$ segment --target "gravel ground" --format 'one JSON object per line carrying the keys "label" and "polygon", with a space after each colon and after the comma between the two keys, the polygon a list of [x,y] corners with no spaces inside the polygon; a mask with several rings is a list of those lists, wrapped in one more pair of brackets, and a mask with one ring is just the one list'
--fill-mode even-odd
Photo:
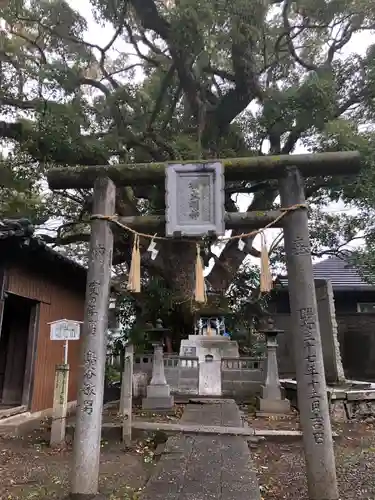
{"label": "gravel ground", "polygon": [[[46,430],[42,428],[23,439],[0,439],[0,500],[61,500],[66,498],[72,454],[70,445],[63,449],[51,450],[46,440]],[[339,436],[335,441],[336,463],[340,494],[340,500],[375,500],[375,423],[343,423],[332,425]],[[256,467],[263,500],[308,500],[307,494],[302,439],[291,442],[273,442],[265,441],[258,445],[251,445],[251,451]],[[154,468],[156,462],[154,454],[155,443],[151,439],[134,442],[132,450],[124,451],[122,444],[114,442],[102,442],[100,488],[109,500],[135,500]],[[259,429],[299,429],[298,413],[293,413],[289,418],[255,419],[253,409],[242,407],[250,425]],[[144,414],[140,408],[135,409],[136,419],[156,421],[177,421],[184,407],[177,406],[170,415],[154,414]],[[116,418],[116,410],[108,411],[105,420],[110,421]]]}
{"label": "gravel ground", "polygon": [[[0,438],[0,500],[29,500],[33,499],[48,500],[56,500],[65,499],[69,488],[69,474],[72,458],[72,448],[70,442],[62,449],[52,449],[48,446],[49,432],[49,421],[45,420],[39,429],[22,438]],[[124,451],[122,443],[102,441],[100,477],[100,490],[110,500],[135,500],[152,472],[157,459],[154,454],[157,443],[157,436],[148,438],[133,442],[132,449]],[[172,423],[178,421],[182,414],[185,405],[176,405],[169,413],[143,412],[141,406],[134,406],[133,411],[133,419],[137,421],[166,422]],[[114,422],[120,419],[118,415],[118,406],[113,406],[103,410],[103,422]],[[75,419],[73,415],[68,419],[68,423],[73,423]]]}
{"label": "gravel ground", "polygon": [[[45,439],[46,431],[42,429],[22,438],[0,438],[0,500],[65,500],[69,489],[69,474],[72,461],[72,451],[70,446],[60,449],[50,449]],[[136,500],[139,493],[152,473],[156,462],[153,455],[154,447],[152,443],[148,441],[134,443],[133,449],[124,451],[123,444],[102,442],[100,474],[100,491],[110,500]]]}
{"label": "gravel ground", "polygon": [[[375,424],[358,423],[348,424],[335,424],[334,429],[340,435],[335,440],[335,447],[336,465],[340,496],[340,500],[375,500]],[[305,466],[302,441],[286,443],[264,442],[259,446],[254,447],[251,451],[257,469],[263,500],[308,500],[305,472]]]}

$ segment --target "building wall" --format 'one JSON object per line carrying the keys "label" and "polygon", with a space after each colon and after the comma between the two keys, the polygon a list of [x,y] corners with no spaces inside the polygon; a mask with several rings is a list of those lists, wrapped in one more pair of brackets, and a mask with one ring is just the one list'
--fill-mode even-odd
{"label": "building wall", "polygon": [[[338,333],[339,346],[344,370],[344,374],[347,379],[375,381],[375,314],[371,313],[349,313],[337,312],[336,317]],[[295,377],[293,342],[290,326],[290,314],[273,314],[276,327],[282,329],[283,333],[278,336],[278,350],[277,352],[280,376],[286,378]]]}
{"label": "building wall", "polygon": [[[334,291],[334,298],[338,335],[340,350],[345,377],[351,379],[375,381],[375,313],[357,313],[357,303],[375,303],[375,291]],[[284,377],[295,377],[293,342],[290,326],[290,316],[289,299],[287,289],[275,293],[269,305],[277,327],[285,332],[278,336],[278,355],[280,375]]]}
{"label": "building wall", "polygon": [[375,314],[371,313],[345,313],[341,312],[337,317],[340,346],[346,378],[361,380],[375,381]]}
{"label": "building wall", "polygon": [[[34,372],[34,379],[30,411],[37,411],[53,407],[53,394],[55,365],[63,363],[63,342],[50,340],[50,322],[61,319],[69,319],[83,322],[84,310],[84,288],[81,282],[79,287],[73,279],[69,280],[59,279],[57,275],[46,270],[30,271],[30,267],[26,268],[19,265],[9,264],[8,269],[8,283],[7,290],[12,293],[35,300],[40,302],[39,323],[39,330]],[[76,401],[80,341],[69,341],[68,362],[71,369],[70,373],[68,397],[69,401]]]}
{"label": "building wall", "polygon": [[341,313],[345,314],[349,313],[358,313],[357,306],[358,303],[375,303],[375,292],[371,291],[352,291],[338,292],[334,292],[335,304],[336,313]]}
{"label": "building wall", "polygon": [[[334,291],[335,310],[336,314],[343,313],[357,313],[357,303],[375,303],[375,291],[347,291]],[[276,313],[286,314],[290,312],[289,303],[289,298],[287,289],[275,291],[269,303],[269,310]]]}

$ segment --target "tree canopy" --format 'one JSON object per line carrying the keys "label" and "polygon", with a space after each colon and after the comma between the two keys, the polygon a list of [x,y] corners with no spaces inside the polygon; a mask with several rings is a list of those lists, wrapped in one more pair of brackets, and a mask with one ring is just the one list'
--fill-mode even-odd
{"label": "tree canopy", "polygon": [[[311,234],[314,254],[337,252],[348,242],[359,236],[367,238],[367,258],[375,241],[373,226],[374,180],[375,44],[370,44],[364,54],[359,52],[353,40],[361,33],[373,34],[375,27],[375,5],[366,0],[268,0],[90,0],[95,21],[89,26],[83,11],[76,10],[76,3],[63,0],[9,0],[2,10],[0,61],[1,144],[10,152],[0,165],[0,214],[28,216],[38,224],[52,217],[66,222],[56,238],[45,232],[45,241],[67,245],[87,241],[89,227],[84,221],[91,208],[91,191],[72,190],[57,194],[47,192],[44,177],[46,170],[57,165],[99,165],[114,162],[128,163],[273,154],[291,154],[300,146],[311,152],[360,149],[366,166],[358,179],[332,178],[306,179],[306,192],[310,206]],[[154,261],[146,251],[141,257],[145,276],[160,279],[181,298],[186,295],[194,258],[177,245],[165,244]],[[227,290],[247,255],[260,256],[252,237],[241,251],[236,242],[226,244],[219,257],[210,250],[204,258],[214,260],[208,280],[214,289]],[[134,187],[118,189],[116,212],[120,215],[159,214],[164,210],[164,191],[159,187]],[[233,182],[226,185],[225,207],[227,211],[238,211],[237,196],[245,193],[248,197],[248,210],[262,210],[277,207],[277,185],[273,182]],[[115,263],[129,264],[132,242],[128,235],[118,233],[116,237]],[[331,202],[339,200],[356,209],[356,213],[326,214],[323,209]],[[88,26],[91,34],[105,26],[106,40],[94,40],[87,34]],[[69,224],[82,219],[82,224]]]}

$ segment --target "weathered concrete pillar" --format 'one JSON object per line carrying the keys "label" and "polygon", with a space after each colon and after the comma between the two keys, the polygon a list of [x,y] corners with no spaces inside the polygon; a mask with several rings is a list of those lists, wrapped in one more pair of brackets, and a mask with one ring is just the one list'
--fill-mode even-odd
{"label": "weathered concrete pillar", "polygon": [[68,394],[69,374],[69,365],[65,364],[63,365],[57,365],[55,372],[55,379],[53,401],[53,409],[50,442],[50,446],[58,446],[65,442],[66,421],[67,413]]}
{"label": "weathered concrete pillar", "polygon": [[290,412],[290,402],[286,399],[283,396],[280,384],[277,357],[277,337],[278,333],[283,333],[282,331],[275,328],[273,320],[270,318],[268,321],[268,326],[265,330],[261,331],[266,337],[267,356],[266,363],[266,375],[264,385],[261,386],[261,395],[257,402],[259,411],[257,411],[257,416],[266,416],[278,414],[286,414]]}
{"label": "weathered concrete pillar", "polygon": [[340,349],[334,299],[334,295],[331,282],[329,280],[315,279],[315,288],[317,300],[318,313],[324,361],[326,383],[336,385],[345,383],[345,378]]}
{"label": "weathered concrete pillar", "polygon": [[166,385],[166,382],[164,366],[163,345],[160,343],[153,344],[154,350],[153,361],[152,374],[151,385]]}
{"label": "weathered concrete pillar", "polygon": [[132,432],[131,434],[132,426],[132,392],[133,370],[133,366],[134,350],[133,345],[128,345],[125,349],[124,368],[122,378],[120,401],[120,413],[122,417],[123,427],[122,435],[124,444],[127,446],[131,446]]}
{"label": "weathered concrete pillar", "polygon": [[[113,235],[109,222],[102,220],[92,220],[85,308],[85,319],[83,324],[81,370],[79,385],[78,401],[74,442],[74,458],[72,466],[72,479],[71,498],[79,500],[87,500],[92,498],[98,493],[98,486],[102,414],[106,355],[106,338],[113,246]],[[109,178],[101,178],[95,181],[93,199],[93,214],[105,215],[110,216],[114,214],[115,204],[115,186]]]}
{"label": "weathered concrete pillar", "polygon": [[143,409],[169,409],[173,408],[174,400],[170,393],[170,388],[166,381],[164,368],[163,349],[163,344],[159,342],[154,344],[153,343],[154,348],[153,365],[152,378],[150,383],[147,387],[147,393],[146,398],[143,399],[142,404]]}
{"label": "weathered concrete pillar", "polygon": [[[312,265],[308,226],[307,209],[299,209],[287,215],[284,220],[284,234],[288,279],[296,371],[298,398],[305,456],[309,496],[309,500],[338,500],[339,496],[337,484],[333,443],[327,396],[323,359]],[[285,207],[305,203],[303,180],[298,169],[292,167],[286,169],[284,176],[280,181],[281,206]]]}

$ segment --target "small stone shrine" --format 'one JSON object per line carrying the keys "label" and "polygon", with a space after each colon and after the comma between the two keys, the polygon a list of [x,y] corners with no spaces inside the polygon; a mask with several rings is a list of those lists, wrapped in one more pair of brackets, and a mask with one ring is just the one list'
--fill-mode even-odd
{"label": "small stone shrine", "polygon": [[238,343],[225,336],[225,318],[231,313],[228,307],[228,300],[216,293],[209,293],[207,296],[207,303],[201,306],[196,312],[194,316],[194,334],[189,335],[188,339],[181,340],[180,349],[180,356],[187,357],[197,357],[200,363],[204,362],[207,355],[212,356],[214,360],[220,360],[224,357],[239,357]]}
{"label": "small stone shrine", "polygon": [[180,349],[180,356],[185,357],[193,357],[198,358],[199,366],[199,395],[219,396],[222,394],[221,381],[221,360],[226,357],[235,358],[239,357],[239,352],[238,343],[225,336],[225,318],[230,312],[225,298],[217,294],[213,293],[207,295],[207,304],[203,305],[195,314],[195,333],[191,335],[186,339],[181,340]]}

